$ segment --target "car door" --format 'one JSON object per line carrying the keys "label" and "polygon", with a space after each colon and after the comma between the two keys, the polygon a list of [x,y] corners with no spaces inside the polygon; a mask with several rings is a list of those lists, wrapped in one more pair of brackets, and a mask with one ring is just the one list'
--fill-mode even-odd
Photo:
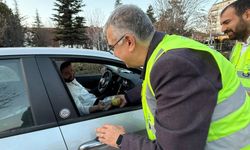
{"label": "car door", "polygon": [[44,150],[48,149],[59,150],[65,150],[67,149],[61,133],[60,129],[57,125],[56,119],[54,114],[41,78],[40,73],[37,67],[36,62],[33,56],[21,56],[23,57],[15,56],[1,56],[0,59],[0,145],[1,149],[6,150],[25,150],[29,149]]}
{"label": "car door", "polygon": [[[143,117],[143,113],[140,105],[121,108],[113,110],[100,112],[88,115],[80,116],[78,111],[67,88],[63,82],[59,69],[55,62],[53,62],[53,58],[57,57],[58,60],[61,57],[53,56],[41,56],[36,58],[44,81],[49,92],[47,92],[54,107],[59,126],[68,149],[70,150],[83,149],[111,149],[105,145],[103,145],[96,141],[95,129],[100,126],[107,123],[112,124],[121,125],[125,127],[127,132],[134,133],[139,132],[145,134],[145,125]],[[65,56],[63,58],[66,60],[72,59],[71,60],[75,59],[85,62],[83,61],[94,63],[92,62],[104,63],[101,58],[97,58],[91,57],[92,58],[82,56],[74,58]],[[53,73],[48,74],[45,70],[49,68],[55,68]],[[105,60],[105,64],[112,64],[119,63],[112,60],[109,61]],[[61,91],[60,94],[53,92],[56,87],[57,92]]]}
{"label": "car door", "polygon": [[74,123],[67,125],[62,125],[61,128],[63,134],[67,145],[69,149],[69,150],[78,149],[84,150],[91,149],[111,149],[105,145],[103,145],[96,140],[96,137],[95,132],[96,128],[101,126],[105,124],[109,124],[120,125],[124,126],[127,132],[132,133],[140,132],[144,131],[145,127],[145,124],[143,119],[143,115],[141,110],[130,110],[125,112],[119,112],[121,113],[110,115],[112,114],[108,114],[105,116],[97,116],[94,118],[79,120],[79,122]]}

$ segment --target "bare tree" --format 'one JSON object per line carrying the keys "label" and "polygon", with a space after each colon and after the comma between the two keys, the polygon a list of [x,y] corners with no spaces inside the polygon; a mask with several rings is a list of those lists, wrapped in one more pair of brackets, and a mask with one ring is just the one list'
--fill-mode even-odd
{"label": "bare tree", "polygon": [[52,46],[52,40],[54,39],[49,38],[49,32],[46,27],[45,29],[39,15],[38,10],[37,9],[35,14],[36,14],[34,23],[32,28],[27,28],[26,31],[26,46],[39,47],[45,47]]}
{"label": "bare tree", "polygon": [[87,13],[85,14],[87,14],[86,18],[88,21],[90,26],[96,26],[100,27],[103,26],[105,20],[104,17],[105,19],[104,12],[102,10],[98,9],[93,9],[95,10],[90,11]]}
{"label": "bare tree", "polygon": [[26,29],[25,38],[25,46],[38,47],[59,47],[59,42],[53,40],[55,35],[55,33],[54,28],[42,28],[38,29],[34,27],[30,28],[28,28]]}
{"label": "bare tree", "polygon": [[91,12],[88,13],[87,19],[90,25],[87,30],[87,35],[90,40],[89,43],[90,47],[94,49],[94,48],[100,50],[107,50],[107,45],[103,35],[103,31],[102,27],[104,22],[103,23],[104,19],[102,18],[105,18],[103,14],[105,14],[100,10],[96,9]]}
{"label": "bare tree", "polygon": [[118,7],[118,6],[122,5],[122,4],[121,0],[116,0],[115,3],[114,8]]}
{"label": "bare tree", "polygon": [[154,8],[156,12],[158,20],[156,23],[156,27],[158,30],[166,32],[170,34],[178,34],[186,36],[190,36],[192,31],[201,29],[206,22],[207,21],[206,16],[206,14],[203,8],[208,4],[208,0],[155,0],[155,8]]}

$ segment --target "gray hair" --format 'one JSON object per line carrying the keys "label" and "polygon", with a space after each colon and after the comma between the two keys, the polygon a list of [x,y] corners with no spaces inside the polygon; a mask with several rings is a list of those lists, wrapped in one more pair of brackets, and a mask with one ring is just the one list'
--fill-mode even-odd
{"label": "gray hair", "polygon": [[108,19],[104,27],[104,34],[106,34],[107,30],[107,28],[111,26],[114,27],[114,36],[120,36],[123,34],[127,33],[131,33],[135,35],[140,41],[145,41],[149,39],[153,34],[155,30],[151,21],[147,15],[138,7],[134,5],[121,5],[114,10]]}

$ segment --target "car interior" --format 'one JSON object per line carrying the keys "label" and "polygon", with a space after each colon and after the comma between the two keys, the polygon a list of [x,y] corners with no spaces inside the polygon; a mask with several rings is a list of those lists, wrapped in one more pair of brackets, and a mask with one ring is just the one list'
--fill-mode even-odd
{"label": "car interior", "polygon": [[[70,61],[73,68],[75,72],[75,77],[77,81],[91,93],[95,95],[99,100],[103,100],[105,97],[122,94],[127,93],[125,92],[131,89],[132,89],[137,86],[141,85],[142,81],[140,78],[140,76],[139,72],[135,72],[124,68],[112,65],[98,63],[88,62],[82,62],[78,60],[73,60],[71,59]],[[59,59],[61,60],[55,60],[55,63],[59,72],[60,72],[60,65],[64,62],[69,60],[63,60]],[[62,82],[63,81],[64,83],[64,81],[61,75]],[[69,93],[70,94],[69,90],[67,90]],[[66,85],[65,83],[65,87],[67,87]]]}

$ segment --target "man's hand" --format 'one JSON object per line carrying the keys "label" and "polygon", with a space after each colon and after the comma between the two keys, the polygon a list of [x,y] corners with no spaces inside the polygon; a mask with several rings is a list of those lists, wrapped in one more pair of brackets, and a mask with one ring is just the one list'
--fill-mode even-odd
{"label": "man's hand", "polygon": [[119,107],[121,108],[125,106],[127,103],[127,101],[124,95],[116,95],[116,97],[118,97],[121,101],[121,103]]}
{"label": "man's hand", "polygon": [[98,140],[102,143],[106,144],[110,146],[118,148],[118,144],[117,146],[116,142],[118,138],[120,134],[121,135],[125,134],[125,130],[124,127],[120,126],[110,125],[104,125],[101,127],[96,129],[96,135],[98,138]]}
{"label": "man's hand", "polygon": [[103,102],[99,102],[97,106],[98,108],[98,110],[104,110],[105,108],[105,104]]}

